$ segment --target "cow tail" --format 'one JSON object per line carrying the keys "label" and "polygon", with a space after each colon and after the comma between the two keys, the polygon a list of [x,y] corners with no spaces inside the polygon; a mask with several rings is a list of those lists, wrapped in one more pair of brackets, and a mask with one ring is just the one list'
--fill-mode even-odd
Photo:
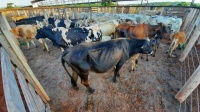
{"label": "cow tail", "polygon": [[61,60],[63,66],[65,70],[69,76],[71,80],[71,84],[75,87],[77,87],[77,84],[73,77],[71,76],[65,65],[65,60],[63,59],[64,57],[68,52],[65,50],[62,55]]}

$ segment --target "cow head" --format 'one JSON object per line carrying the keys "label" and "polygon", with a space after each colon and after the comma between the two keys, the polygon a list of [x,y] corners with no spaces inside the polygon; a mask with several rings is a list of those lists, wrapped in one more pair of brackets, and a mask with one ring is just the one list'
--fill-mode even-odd
{"label": "cow head", "polygon": [[35,37],[36,39],[45,38],[44,35],[43,29],[42,28],[38,28],[40,29],[37,29],[37,33]]}
{"label": "cow head", "polygon": [[92,33],[91,32],[91,37],[89,37],[93,40],[91,41],[100,41],[102,38],[102,33],[99,27],[97,26],[90,26],[92,27],[88,27],[88,31],[89,29]]}
{"label": "cow head", "polygon": [[67,19],[66,20],[65,18],[64,23],[66,26],[66,28],[69,28],[72,22],[71,20]]}
{"label": "cow head", "polygon": [[150,39],[145,39],[145,41],[142,47],[141,47],[143,55],[144,54],[148,54],[152,53],[152,41],[148,40]]}
{"label": "cow head", "polygon": [[164,24],[160,23],[158,23],[158,25],[156,29],[155,29],[157,33],[158,31],[163,35],[167,33],[166,26]]}
{"label": "cow head", "polygon": [[47,27],[45,26],[42,28],[37,29],[37,33],[35,37],[37,39],[43,38],[47,38],[51,36],[52,34],[53,36],[53,32],[50,25],[50,28],[48,25]]}

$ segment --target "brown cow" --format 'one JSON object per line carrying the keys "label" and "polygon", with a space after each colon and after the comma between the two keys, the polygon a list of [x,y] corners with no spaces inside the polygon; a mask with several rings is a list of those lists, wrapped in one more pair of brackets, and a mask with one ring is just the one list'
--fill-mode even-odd
{"label": "brown cow", "polygon": [[[148,37],[151,38],[155,36],[158,32],[162,34],[162,36],[165,32],[166,34],[166,29],[164,25],[161,23],[160,23],[157,25],[141,24],[134,25],[129,23],[125,23],[121,24],[117,26],[115,31],[114,38],[124,37],[127,38],[132,38],[130,39],[136,38],[143,39]],[[135,70],[134,69],[136,65],[135,63],[137,58],[140,55],[134,55],[134,57],[130,59],[132,59],[132,65],[131,70]],[[146,60],[148,61],[148,55]]]}
{"label": "brown cow", "polygon": [[169,50],[169,57],[173,56],[172,55],[173,50],[175,50],[176,49],[178,45],[180,45],[184,43],[186,38],[186,35],[185,31],[180,31],[178,32],[173,35],[171,44]]}
{"label": "brown cow", "polygon": [[[27,45],[28,49],[30,48],[28,40],[29,42],[29,39],[36,48],[36,46],[34,42],[35,37],[37,33],[37,27],[38,29],[37,25],[20,25],[15,28],[12,28],[11,31],[13,34],[17,39],[22,38],[24,39]],[[44,50],[47,50],[49,52],[48,48],[46,44],[43,39],[39,39],[39,42],[42,43]]]}

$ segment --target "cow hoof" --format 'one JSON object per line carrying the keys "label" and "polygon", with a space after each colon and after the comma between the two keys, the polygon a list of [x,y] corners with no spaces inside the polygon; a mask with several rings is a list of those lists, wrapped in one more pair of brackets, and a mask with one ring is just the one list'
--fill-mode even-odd
{"label": "cow hoof", "polygon": [[116,79],[113,79],[113,82],[116,83],[117,82]]}
{"label": "cow hoof", "polygon": [[117,77],[120,77],[120,74],[117,74]]}
{"label": "cow hoof", "polygon": [[135,71],[134,70],[134,69],[130,69],[129,72]]}
{"label": "cow hoof", "polygon": [[46,51],[46,49],[43,49],[43,51]]}
{"label": "cow hoof", "polygon": [[147,58],[146,61],[149,61]]}
{"label": "cow hoof", "polygon": [[74,89],[78,91],[79,89],[79,87],[75,86],[77,87],[73,87]]}
{"label": "cow hoof", "polygon": [[48,52],[49,55],[50,53],[50,51],[46,51]]}
{"label": "cow hoof", "polygon": [[36,48],[38,48],[37,44],[35,47]]}
{"label": "cow hoof", "polygon": [[96,91],[94,89],[90,88],[89,91],[90,93],[94,93]]}

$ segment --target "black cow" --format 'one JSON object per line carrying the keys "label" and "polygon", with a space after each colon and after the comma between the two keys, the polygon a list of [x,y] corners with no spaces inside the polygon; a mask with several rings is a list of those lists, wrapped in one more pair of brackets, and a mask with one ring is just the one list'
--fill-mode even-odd
{"label": "black cow", "polygon": [[[71,79],[71,83],[75,89],[78,89],[77,85],[77,81],[78,75],[81,79],[81,83],[92,93],[94,92],[94,88],[93,90],[89,85],[88,80],[89,71],[93,71],[99,73],[103,73],[107,71],[113,67],[116,66],[116,68],[114,72],[114,76],[113,81],[116,82],[116,76],[120,76],[119,71],[123,64],[131,57],[135,54],[140,53],[148,54],[152,52],[152,46],[150,41],[149,40],[141,39],[142,40],[136,39],[131,39],[133,40],[127,39],[116,39],[108,41],[102,42],[86,43],[82,43],[76,46],[77,47],[72,47],[65,50],[62,55],[61,60],[62,63],[64,68],[70,77]],[[66,68],[65,63],[65,62],[72,68],[73,72],[73,76],[72,77]]]}
{"label": "black cow", "polygon": [[[93,42],[100,41],[102,35],[95,36],[93,31],[92,29],[80,28],[73,28],[69,29],[69,30],[64,28],[60,29],[58,28],[52,29],[52,26],[47,26],[49,27],[43,26],[43,28],[38,29],[35,38],[37,39],[42,38],[46,38],[50,39],[53,43],[53,45],[59,48],[63,48],[64,49],[68,47],[71,47],[78,44],[82,42]],[[99,36],[101,37],[98,37]]]}
{"label": "black cow", "polygon": [[27,25],[30,24],[28,25],[32,24],[36,25],[36,23],[37,25],[36,20],[39,21],[43,21],[45,19],[44,16],[37,16],[35,17],[27,18],[21,19],[16,21],[15,23],[17,26],[20,25]]}

